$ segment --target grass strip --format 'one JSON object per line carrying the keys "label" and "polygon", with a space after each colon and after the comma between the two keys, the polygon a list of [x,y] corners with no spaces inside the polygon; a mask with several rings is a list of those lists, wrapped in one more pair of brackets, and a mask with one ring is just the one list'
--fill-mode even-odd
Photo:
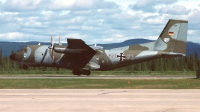
{"label": "grass strip", "polygon": [[131,80],[125,79],[0,79],[0,89],[200,89],[200,80],[198,79],[129,79]]}
{"label": "grass strip", "polygon": [[[104,74],[109,75],[121,75],[125,76],[136,75],[178,75],[176,76],[181,75],[195,75],[196,73],[196,71],[91,71],[91,76],[106,75]],[[25,75],[26,77],[27,73],[29,75],[39,75],[37,76],[43,75],[47,75],[45,74],[52,75],[73,75],[71,71],[67,70],[63,71],[65,70],[59,71],[54,71],[50,70],[49,72],[48,70],[46,71],[37,70],[39,71],[34,71],[26,70],[28,71],[22,70],[18,70],[20,71],[0,71],[0,76],[10,76]]]}

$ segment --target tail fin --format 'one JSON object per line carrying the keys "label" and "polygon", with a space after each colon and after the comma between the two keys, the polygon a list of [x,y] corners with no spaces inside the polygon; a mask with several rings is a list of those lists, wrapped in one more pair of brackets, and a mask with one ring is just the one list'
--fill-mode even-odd
{"label": "tail fin", "polygon": [[180,53],[184,55],[186,54],[186,49],[187,33],[188,25],[188,21],[182,20],[174,20],[170,19],[165,27],[159,37],[156,41],[154,45],[154,50],[161,51],[169,52]]}

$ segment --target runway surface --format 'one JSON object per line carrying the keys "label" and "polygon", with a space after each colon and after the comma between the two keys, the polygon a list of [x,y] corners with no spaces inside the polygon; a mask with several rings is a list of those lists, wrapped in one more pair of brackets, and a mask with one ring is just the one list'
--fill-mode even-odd
{"label": "runway surface", "polygon": [[180,75],[176,76],[175,75],[173,76],[149,76],[145,75],[131,76],[119,76],[115,75],[109,76],[111,75],[94,76],[72,76],[74,75],[70,76],[60,75],[59,77],[58,75],[52,76],[31,76],[25,75],[27,76],[0,76],[0,79],[181,79],[196,78],[196,76],[189,76],[191,75],[187,76],[186,75],[184,76],[178,76]]}
{"label": "runway surface", "polygon": [[62,111],[69,112],[199,112],[200,108],[199,103],[200,105],[200,90],[194,89],[180,89],[176,90],[160,89],[0,89],[0,111],[5,112],[15,111],[22,112],[31,112],[35,111],[46,112],[64,112]]}

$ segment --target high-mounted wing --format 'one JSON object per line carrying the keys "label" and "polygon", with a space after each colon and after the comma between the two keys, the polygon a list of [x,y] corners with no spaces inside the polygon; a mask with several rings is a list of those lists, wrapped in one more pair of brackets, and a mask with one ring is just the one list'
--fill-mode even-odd
{"label": "high-mounted wing", "polygon": [[75,54],[89,51],[92,52],[97,52],[95,50],[90,47],[86,44],[85,43],[83,40],[79,39],[67,39],[68,45],[66,48],[60,47],[55,47],[53,48],[55,52],[60,53],[71,54]]}
{"label": "high-mounted wing", "polygon": [[[85,43],[83,40],[79,39],[67,39],[68,45],[65,49],[61,52],[65,54],[61,60],[59,61],[59,65],[62,66],[66,67],[67,68],[80,69],[84,67],[92,58],[95,54],[97,52],[86,44]],[[58,49],[56,48],[53,49],[56,51],[58,51]]]}
{"label": "high-mounted wing", "polygon": [[88,49],[92,50],[90,46],[89,48],[88,44],[87,46],[84,41],[80,39],[74,39],[68,38],[67,40],[68,44],[67,48],[72,49],[83,49],[87,50],[85,49],[90,50]]}

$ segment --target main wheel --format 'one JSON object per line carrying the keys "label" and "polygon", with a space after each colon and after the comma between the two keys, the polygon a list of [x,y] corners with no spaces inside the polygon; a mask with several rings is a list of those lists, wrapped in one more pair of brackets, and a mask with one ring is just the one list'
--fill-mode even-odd
{"label": "main wheel", "polygon": [[28,65],[23,64],[22,67],[24,70],[28,70]]}
{"label": "main wheel", "polygon": [[85,75],[89,76],[91,74],[90,70],[82,70],[82,74]]}
{"label": "main wheel", "polygon": [[73,72],[71,72],[75,75],[76,75],[80,76],[81,74],[81,70],[77,69],[73,69]]}

